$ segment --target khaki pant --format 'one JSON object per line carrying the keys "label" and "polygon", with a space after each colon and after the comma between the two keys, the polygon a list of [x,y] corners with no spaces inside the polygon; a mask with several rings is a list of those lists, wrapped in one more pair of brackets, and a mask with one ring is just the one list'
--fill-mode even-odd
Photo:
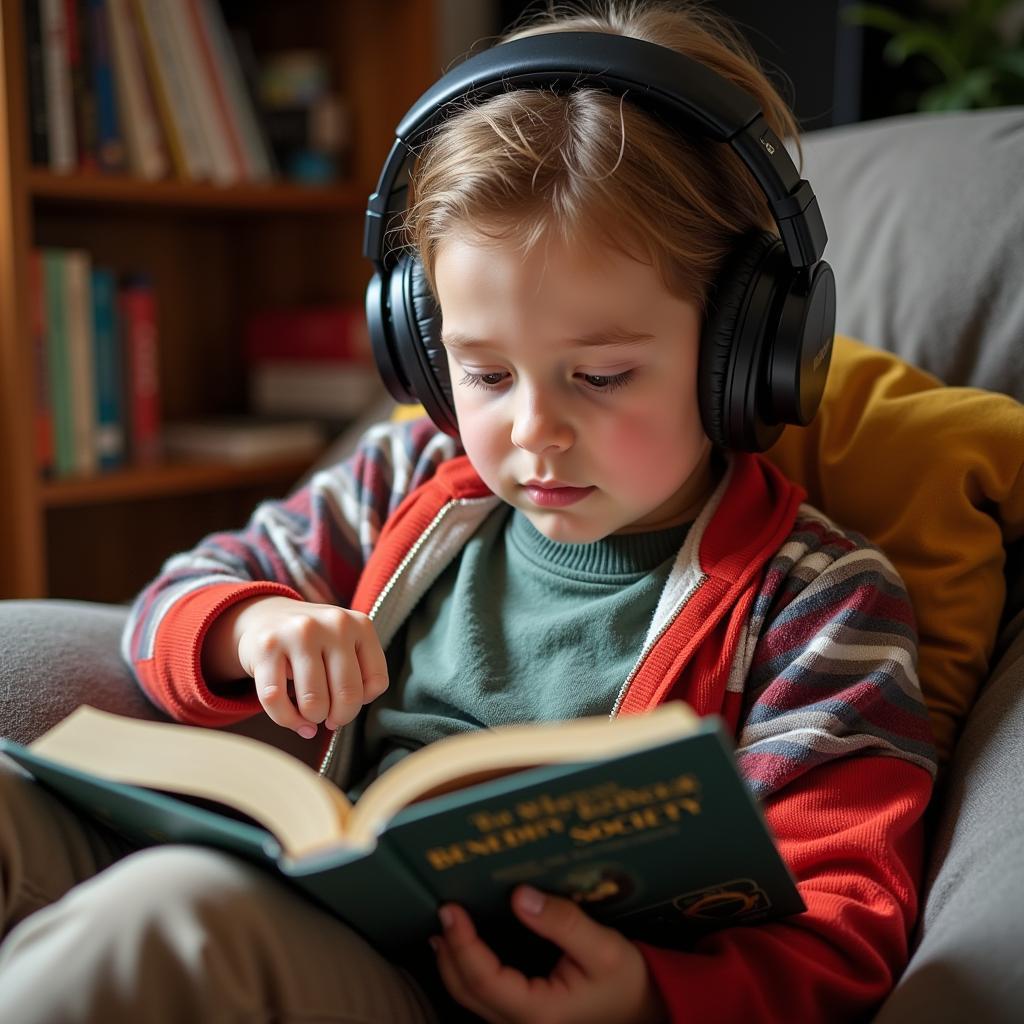
{"label": "khaki pant", "polygon": [[88,820],[32,782],[14,763],[0,754],[0,1020],[7,1024],[62,1024],[79,1021],[116,1022],[334,1022],[408,1024],[466,1019],[439,987],[428,951],[416,969],[390,964],[356,933],[263,871],[235,857],[210,849],[180,845],[137,849],[102,826]]}

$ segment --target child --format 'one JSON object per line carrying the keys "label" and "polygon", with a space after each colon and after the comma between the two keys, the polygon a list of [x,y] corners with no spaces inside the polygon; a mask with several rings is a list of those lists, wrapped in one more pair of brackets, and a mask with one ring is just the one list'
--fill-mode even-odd
{"label": "child", "polygon": [[[412,749],[447,734],[514,721],[640,712],[666,699],[685,699],[703,714],[721,714],[736,734],[739,761],[808,903],[806,914],[757,927],[725,929],[681,949],[655,948],[593,922],[569,901],[518,886],[511,899],[518,918],[564,953],[550,974],[532,979],[496,958],[458,905],[442,907],[435,970],[388,964],[345,926],[254,869],[219,852],[172,846],[136,852],[5,771],[5,922],[22,921],[0,948],[0,1017],[16,1020],[133,1019],[454,1020],[457,1006],[486,1021],[835,1021],[859,1019],[884,997],[907,960],[934,759],[916,675],[915,631],[907,594],[889,561],[865,541],[801,502],[803,494],[760,456],[712,443],[699,400],[702,333],[716,308],[718,275],[745,236],[774,226],[764,195],[728,147],[681,137],[624,98],[587,87],[567,94],[529,88],[466,104],[418,153],[405,225],[440,308],[458,440],[423,420],[371,429],[351,460],[321,473],[285,502],[261,505],[243,532],[215,535],[171,561],[135,603],[124,648],[148,697],[179,720],[216,727],[260,713],[307,738],[350,724],[330,750],[330,773],[353,794]],[[637,36],[687,53],[754,96],[776,136],[796,135],[793,120],[740,41],[699,8],[625,4],[598,15],[552,16],[529,32],[580,30]]]}

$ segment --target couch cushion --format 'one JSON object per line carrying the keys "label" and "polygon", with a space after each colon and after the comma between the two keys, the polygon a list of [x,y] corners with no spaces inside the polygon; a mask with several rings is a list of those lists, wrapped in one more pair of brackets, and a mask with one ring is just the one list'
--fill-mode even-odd
{"label": "couch cushion", "polygon": [[987,672],[1006,597],[1004,544],[1024,535],[1024,406],[1006,396],[972,388],[950,387],[892,355],[839,335],[821,408],[809,428],[789,427],[768,455],[788,476],[806,488],[811,502],[843,525],[860,532],[883,549],[903,576],[913,603],[919,628],[919,675],[943,762],[949,757],[958,728]]}
{"label": "couch cushion", "polygon": [[987,1024],[1020,1021],[1024,1004],[1024,971],[1020,966],[1020,951],[1024,946],[1024,801],[1024,791],[1019,782],[1024,770],[1024,616],[1023,612],[1004,630],[1004,651],[969,718],[950,769],[948,788],[936,806],[941,812],[931,847],[914,954],[899,984],[884,1005],[874,1024],[902,1024],[918,1020],[938,1024],[978,1021]]}
{"label": "couch cushion", "polygon": [[1024,159],[1024,106],[993,110],[904,116],[809,133],[802,138],[806,160],[803,173],[815,189],[829,235],[825,256],[837,275],[837,330],[893,352],[951,384],[985,387],[1024,399],[1024,203],[1021,188]]}

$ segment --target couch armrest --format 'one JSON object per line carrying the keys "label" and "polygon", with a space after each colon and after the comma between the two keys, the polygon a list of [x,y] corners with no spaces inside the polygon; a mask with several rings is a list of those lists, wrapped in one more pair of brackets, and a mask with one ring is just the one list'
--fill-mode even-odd
{"label": "couch armrest", "polygon": [[[169,721],[143,694],[120,655],[120,636],[128,614],[128,607],[75,601],[44,600],[26,601],[0,601],[0,736],[26,744],[83,704],[135,718]],[[266,715],[261,714],[228,730],[249,735],[280,748],[309,763],[314,763],[321,745],[318,741],[307,741],[275,725]]]}
{"label": "couch armrest", "polygon": [[964,727],[938,807],[925,882],[925,896],[913,956],[903,977],[877,1016],[876,1024],[924,1020],[934,1022],[1019,1021],[1024,999],[1024,978],[1019,951],[1024,948],[1024,787],[1019,783],[1024,774],[1024,612],[1020,612],[1003,631],[1000,647],[1002,654]]}

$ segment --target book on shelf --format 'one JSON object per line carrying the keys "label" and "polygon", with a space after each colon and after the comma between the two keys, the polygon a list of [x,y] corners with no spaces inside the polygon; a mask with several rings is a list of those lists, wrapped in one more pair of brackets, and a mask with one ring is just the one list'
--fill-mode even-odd
{"label": "book on shelf", "polygon": [[187,180],[203,181],[212,177],[212,159],[203,139],[186,72],[178,56],[170,7],[164,0],[133,0],[143,46],[143,59],[153,83],[158,109],[168,142],[172,161],[177,177]]}
{"label": "book on shelf", "polygon": [[67,56],[72,94],[72,107],[75,126],[76,150],[76,163],[79,170],[94,171],[98,168],[98,134],[94,91],[91,71],[89,25],[85,9],[85,0],[65,0]]}
{"label": "book on shelf", "polygon": [[66,278],[64,254],[61,250],[47,249],[41,251],[43,271],[43,293],[45,312],[45,368],[54,441],[52,469],[55,476],[67,476],[75,473],[76,465],[74,427],[67,319]]}
{"label": "book on shelf", "polygon": [[246,180],[263,183],[274,177],[275,169],[256,105],[248,91],[241,63],[231,35],[216,0],[187,0],[199,27],[197,33],[204,47],[221,102],[227,113],[226,123],[230,132],[237,135],[241,144]]}
{"label": "book on shelf", "polygon": [[264,416],[306,416],[319,418],[332,423],[344,423],[359,415],[378,400],[385,390],[378,373],[373,367],[350,361],[318,362],[307,360],[268,360],[249,365],[248,372],[249,406],[256,414]]}
{"label": "book on shelf", "polygon": [[24,0],[23,12],[26,43],[26,69],[29,127],[30,157],[32,165],[45,167],[49,165],[49,146],[48,117],[46,97],[46,73],[44,69],[44,50],[43,29],[41,19],[40,0]]}
{"label": "book on shelf", "polygon": [[[94,265],[88,251],[62,248],[34,249],[30,256],[30,309],[36,372],[36,461],[41,472],[58,477],[88,475],[126,463],[129,415],[135,405],[141,408],[138,433],[145,462],[149,433],[159,432],[158,381],[156,374],[155,302],[151,287],[136,282],[121,286],[112,268]],[[122,291],[142,293],[134,304],[142,310],[143,324],[141,329],[121,320]],[[139,365],[148,369],[133,379],[125,365],[132,350],[122,343],[136,335],[135,345],[143,354]]]}
{"label": "book on shelf", "polygon": [[88,27],[87,65],[91,72],[95,106],[96,134],[95,139],[97,164],[102,170],[114,173],[124,172],[128,167],[127,153],[119,108],[112,47],[110,13],[107,0],[84,0]]}
{"label": "book on shelf", "polygon": [[381,949],[397,949],[435,934],[438,904],[454,900],[469,909],[485,938],[501,941],[517,928],[507,903],[514,885],[524,882],[574,900],[592,916],[634,938],[669,945],[688,942],[709,928],[754,924],[805,909],[754,796],[741,776],[722,722],[674,701],[643,715],[499,727],[450,736],[412,752],[368,785],[353,805],[336,784],[295,758],[265,743],[235,734],[168,723],[140,721],[82,707],[28,746],[0,740],[0,747],[40,782],[142,845],[164,842],[200,843],[233,852],[272,871],[363,933]]}
{"label": "book on shelf", "polygon": [[91,276],[94,371],[96,411],[95,443],[98,466],[102,469],[112,469],[120,466],[126,461],[126,438],[124,408],[124,379],[120,332],[117,311],[117,282],[115,273],[109,267],[92,267]]}
{"label": "book on shelf", "polygon": [[161,388],[159,370],[159,349],[156,292],[146,275],[135,275],[124,282],[118,291],[117,312],[120,325],[127,399],[126,420],[128,447],[132,463],[145,466],[157,464],[162,457],[161,436]]}
{"label": "book on shelf", "polygon": [[244,330],[244,354],[248,364],[276,361],[356,362],[370,363],[372,358],[367,321],[362,305],[346,304],[265,309],[247,317]]}
{"label": "book on shelf", "polygon": [[23,0],[29,137],[32,163],[62,173],[76,170],[120,173],[127,169],[148,181],[174,174],[181,179],[229,185],[241,181],[268,181],[276,171],[257,106],[259,96],[249,91],[234,35],[217,0]]}
{"label": "book on shelf", "polygon": [[132,0],[106,0],[117,97],[121,105],[129,166],[133,174],[147,180],[158,180],[168,175],[171,167],[164,134],[159,119],[153,85],[142,57],[142,44],[137,16]]}
{"label": "book on shelf", "polygon": [[53,172],[64,173],[72,171],[76,167],[77,147],[68,42],[67,8],[64,0],[39,0],[40,29],[42,45],[43,71],[48,141],[49,167]]}
{"label": "book on shelf", "polygon": [[217,461],[243,465],[288,458],[313,458],[324,448],[325,432],[322,424],[314,421],[290,421],[266,420],[249,416],[225,416],[206,419],[169,423],[164,426],[162,434],[164,454],[169,457],[200,461]]}
{"label": "book on shelf", "polygon": [[63,252],[66,312],[67,364],[70,381],[71,417],[73,426],[74,472],[79,475],[91,475],[97,471],[99,464],[96,443],[97,413],[93,327],[93,305],[91,287],[91,262],[88,252],[78,249],[68,249]]}
{"label": "book on shelf", "polygon": [[28,264],[29,302],[29,324],[31,339],[35,399],[34,418],[35,459],[38,469],[45,474],[53,473],[55,459],[53,412],[51,398],[51,386],[48,373],[46,303],[43,255],[40,250],[35,249],[29,252]]}

